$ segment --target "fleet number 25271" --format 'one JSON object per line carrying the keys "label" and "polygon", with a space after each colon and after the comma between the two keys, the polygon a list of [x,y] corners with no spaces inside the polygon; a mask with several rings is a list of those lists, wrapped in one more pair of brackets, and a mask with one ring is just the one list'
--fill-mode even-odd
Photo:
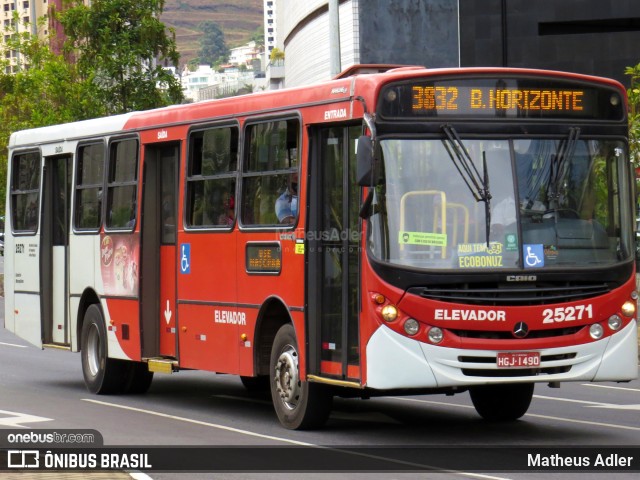
{"label": "fleet number 25271", "polygon": [[585,319],[593,319],[593,308],[591,304],[586,305],[579,305],[575,306],[559,307],[552,309],[551,308],[543,310],[543,324],[566,322]]}

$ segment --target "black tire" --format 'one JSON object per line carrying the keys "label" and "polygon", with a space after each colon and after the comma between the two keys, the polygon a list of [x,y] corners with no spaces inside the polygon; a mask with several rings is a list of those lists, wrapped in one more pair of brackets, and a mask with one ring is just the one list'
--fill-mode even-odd
{"label": "black tire", "polygon": [[149,371],[147,363],[139,362],[129,362],[128,369],[129,368],[127,385],[124,390],[124,393],[135,394],[143,394],[147,392],[151,385],[154,373]]}
{"label": "black tire", "polygon": [[273,343],[270,360],[270,385],[272,400],[278,419],[285,428],[299,430],[316,428],[322,426],[326,421],[330,413],[332,404],[332,397],[328,388],[324,385],[303,381],[299,378],[298,361],[299,354],[294,327],[290,324],[285,324],[278,330]]}
{"label": "black tire", "polygon": [[264,375],[260,376],[253,377],[245,376],[241,376],[240,379],[243,385],[247,391],[252,392],[265,392],[269,390],[270,386],[269,377]]}
{"label": "black tire", "polygon": [[470,393],[471,399],[476,410],[480,416],[489,421],[500,422],[515,421],[524,415],[527,411],[530,405],[533,396],[534,386],[533,382],[523,384],[511,384],[489,385],[478,386],[470,388]]}
{"label": "black tire", "polygon": [[105,324],[100,307],[96,304],[92,304],[87,310],[84,316],[81,338],[81,355],[83,375],[87,389],[93,394],[105,394],[120,393],[126,388],[128,381],[128,372],[129,362],[107,358],[107,341]]}

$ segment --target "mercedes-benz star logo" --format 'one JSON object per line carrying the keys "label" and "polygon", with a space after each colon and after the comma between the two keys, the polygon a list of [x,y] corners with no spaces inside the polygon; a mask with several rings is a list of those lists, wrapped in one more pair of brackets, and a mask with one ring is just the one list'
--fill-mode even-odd
{"label": "mercedes-benz star logo", "polygon": [[523,338],[527,336],[529,332],[529,328],[527,324],[523,322],[519,322],[514,326],[513,333],[514,337],[519,338]]}

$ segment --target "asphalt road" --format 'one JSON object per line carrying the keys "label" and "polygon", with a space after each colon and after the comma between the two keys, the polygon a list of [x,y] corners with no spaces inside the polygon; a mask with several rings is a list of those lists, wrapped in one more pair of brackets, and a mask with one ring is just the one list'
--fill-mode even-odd
{"label": "asphalt road", "polygon": [[[147,395],[95,396],[87,392],[83,382],[79,355],[59,350],[38,350],[0,327],[0,429],[19,429],[26,432],[44,429],[73,430],[94,429],[101,435],[106,446],[276,446],[299,445],[324,446],[423,446],[440,447],[509,445],[523,447],[591,446],[597,451],[608,446],[640,446],[640,381],[623,384],[563,384],[560,389],[552,389],[543,384],[537,385],[530,411],[520,421],[509,424],[487,424],[478,417],[466,393],[452,397],[426,396],[379,398],[369,400],[353,399],[336,399],[333,412],[325,429],[310,432],[288,431],[280,426],[266,395],[248,394],[237,377],[192,371],[185,371],[170,375],[157,374]],[[603,478],[602,472],[570,473],[529,472],[517,473],[503,471],[472,473],[464,471],[443,473],[350,473],[347,478],[363,479],[456,478],[578,479]],[[165,473],[149,471],[132,475],[139,479],[167,480],[177,478],[202,479],[298,479],[301,473]],[[305,479],[326,478],[343,479],[345,475],[310,471],[304,474]],[[605,475],[616,479],[636,478],[637,474],[625,472]],[[254,452],[250,451],[246,460],[249,466]]]}

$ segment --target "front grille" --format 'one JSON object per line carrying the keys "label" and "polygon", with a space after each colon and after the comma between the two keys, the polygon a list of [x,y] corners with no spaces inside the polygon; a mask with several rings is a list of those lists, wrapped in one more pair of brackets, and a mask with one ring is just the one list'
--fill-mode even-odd
{"label": "front grille", "polygon": [[[460,337],[466,338],[481,339],[504,340],[515,340],[511,331],[492,331],[462,330],[450,329],[448,330]],[[587,328],[584,326],[576,326],[572,327],[543,330],[534,330],[529,332],[526,337],[525,340],[534,339],[557,337],[572,335],[584,328]]]}
{"label": "front grille", "polygon": [[611,292],[611,287],[604,283],[561,282],[562,283],[530,283],[522,284],[500,283],[489,284],[483,283],[469,283],[409,288],[409,293],[433,300],[462,304],[486,306],[498,306],[539,305],[584,300]]}

